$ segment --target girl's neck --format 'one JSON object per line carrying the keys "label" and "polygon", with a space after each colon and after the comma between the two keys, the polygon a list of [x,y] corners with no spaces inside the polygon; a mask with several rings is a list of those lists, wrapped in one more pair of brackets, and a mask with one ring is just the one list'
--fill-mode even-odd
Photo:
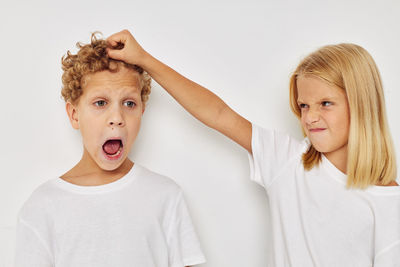
{"label": "girl's neck", "polygon": [[345,174],[347,174],[347,152],[348,154],[347,148],[347,144],[342,147],[336,150],[331,152],[323,153],[328,160],[338,169]]}
{"label": "girl's neck", "polygon": [[[338,169],[345,174],[347,174],[347,145],[346,145],[341,148],[337,150],[327,153],[323,153],[328,160]],[[381,184],[377,184],[375,185],[382,186],[399,186],[396,181],[392,181],[392,182],[386,185]]]}

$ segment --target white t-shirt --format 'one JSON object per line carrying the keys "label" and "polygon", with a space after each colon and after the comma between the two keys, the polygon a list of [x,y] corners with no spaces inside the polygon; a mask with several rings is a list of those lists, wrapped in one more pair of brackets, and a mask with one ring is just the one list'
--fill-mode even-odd
{"label": "white t-shirt", "polygon": [[389,267],[400,266],[400,186],[371,186],[365,190],[347,190],[345,186],[346,182],[346,175],[339,170],[324,156],[320,165],[306,172],[302,163],[302,154],[307,151],[311,141],[307,138],[300,142],[285,134],[272,130],[267,130],[252,124],[252,149],[253,155],[249,154],[251,179],[265,188],[269,201],[272,232],[272,250],[269,256],[269,267],[284,267],[288,266],[305,267]]}
{"label": "white t-shirt", "polygon": [[18,215],[15,266],[20,267],[171,267],[190,266],[205,262],[196,234],[189,215],[181,189],[170,179],[155,173],[135,163],[129,172],[121,178],[111,183],[98,186],[79,186],[65,181],[59,177],[51,179],[37,188],[23,206]]}

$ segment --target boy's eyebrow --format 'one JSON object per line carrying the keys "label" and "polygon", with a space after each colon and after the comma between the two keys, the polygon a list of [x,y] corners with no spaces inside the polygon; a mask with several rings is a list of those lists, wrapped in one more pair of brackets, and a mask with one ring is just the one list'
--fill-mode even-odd
{"label": "boy's eyebrow", "polygon": [[[91,98],[98,97],[104,95],[108,95],[109,91],[109,89],[102,89],[104,90],[99,90],[92,92],[89,93],[88,97]],[[132,90],[128,92],[123,94],[124,96],[135,95],[140,95],[140,90],[136,90],[132,91]]]}

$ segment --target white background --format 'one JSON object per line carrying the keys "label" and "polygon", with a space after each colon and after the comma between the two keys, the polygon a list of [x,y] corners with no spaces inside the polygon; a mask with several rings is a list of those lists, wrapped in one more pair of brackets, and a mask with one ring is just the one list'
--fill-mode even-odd
{"label": "white background", "polygon": [[[75,42],[80,41],[88,43],[91,31],[100,30],[106,37],[125,28],[130,30],[146,50],[184,75],[212,90],[243,116],[259,125],[287,131],[297,138],[302,138],[298,122],[289,110],[288,83],[290,74],[304,56],[323,45],[344,42],[355,42],[367,49],[375,59],[382,75],[386,97],[389,122],[398,155],[399,147],[400,123],[398,119],[400,94],[398,85],[400,54],[400,6],[399,1],[310,1],[175,1],[139,1],[105,0],[89,1],[0,1],[0,66],[1,84],[0,125],[1,148],[0,159],[1,168],[0,183],[0,267],[12,266],[16,215],[19,208],[37,186],[51,178],[60,176],[73,167],[82,157],[81,135],[70,126],[61,97],[61,58],[69,49],[76,53]],[[204,126],[187,114],[162,88],[154,84],[140,133],[130,155],[132,160],[174,179],[183,189],[208,262],[201,267],[229,266],[234,267],[265,267],[269,239],[268,204],[266,196],[261,187],[249,181],[249,169],[246,151],[217,132]]]}

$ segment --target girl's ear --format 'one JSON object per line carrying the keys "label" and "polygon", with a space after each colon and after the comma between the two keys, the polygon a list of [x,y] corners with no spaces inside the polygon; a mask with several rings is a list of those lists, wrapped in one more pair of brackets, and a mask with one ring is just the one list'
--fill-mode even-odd
{"label": "girl's ear", "polygon": [[74,129],[79,129],[78,112],[77,108],[71,103],[68,101],[66,104],[66,110],[71,124]]}

